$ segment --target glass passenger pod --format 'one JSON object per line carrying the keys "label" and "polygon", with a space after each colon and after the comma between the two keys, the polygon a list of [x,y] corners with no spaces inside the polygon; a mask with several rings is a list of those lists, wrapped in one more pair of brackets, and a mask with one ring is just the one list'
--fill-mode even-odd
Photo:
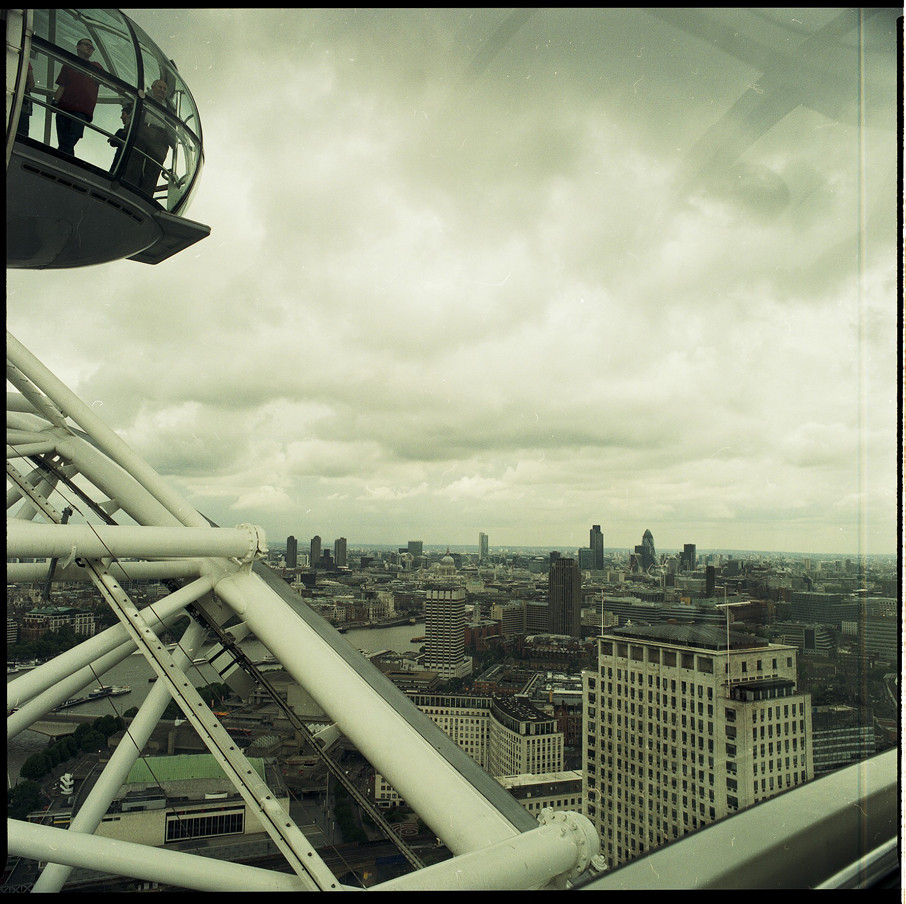
{"label": "glass passenger pod", "polygon": [[[117,10],[42,9],[24,11],[25,27],[17,32],[11,10],[4,10],[7,27],[7,266],[17,268],[71,268],[127,258],[155,264],[209,235],[209,227],[185,218],[204,163],[201,127],[196,103],[178,70],[137,24]],[[17,33],[21,35],[18,49],[14,45]]]}

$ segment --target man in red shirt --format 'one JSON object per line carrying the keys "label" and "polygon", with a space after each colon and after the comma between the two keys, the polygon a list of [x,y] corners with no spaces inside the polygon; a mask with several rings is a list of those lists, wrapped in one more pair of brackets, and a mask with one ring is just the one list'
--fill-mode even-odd
{"label": "man in red shirt", "polygon": [[[56,81],[58,86],[53,99],[54,104],[63,114],[57,113],[56,124],[59,150],[73,156],[75,145],[81,138],[84,131],[84,123],[92,121],[98,96],[99,84],[87,74],[68,65],[64,65]],[[94,51],[93,42],[89,39],[81,39],[77,45],[77,54],[80,59],[88,63]],[[101,70],[100,64],[92,61],[91,65]]]}

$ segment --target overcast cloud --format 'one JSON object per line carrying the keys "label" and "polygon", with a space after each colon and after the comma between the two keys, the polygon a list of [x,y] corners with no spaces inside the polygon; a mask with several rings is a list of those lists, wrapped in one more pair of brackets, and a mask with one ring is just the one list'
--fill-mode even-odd
{"label": "overcast cloud", "polygon": [[258,522],[272,539],[346,536],[350,543],[475,543],[483,530],[493,546],[580,547],[593,523],[602,525],[607,546],[633,547],[650,528],[658,546],[889,554],[896,550],[897,458],[896,10],[881,10],[863,24],[866,86],[860,107],[856,29],[846,29],[840,43],[805,42],[843,10],[714,11],[714,18],[691,11],[558,10],[126,10],[176,62],[200,106],[207,164],[189,217],[211,225],[211,237],[155,268],[128,261],[75,271],[9,272],[8,319],[10,330],[210,517],[222,525]]}

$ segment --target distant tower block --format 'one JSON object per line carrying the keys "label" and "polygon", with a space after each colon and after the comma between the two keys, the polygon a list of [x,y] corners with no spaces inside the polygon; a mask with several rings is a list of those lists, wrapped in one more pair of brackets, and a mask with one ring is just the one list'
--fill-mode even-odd
{"label": "distant tower block", "polygon": [[590,531],[590,539],[589,546],[592,552],[591,561],[591,566],[592,570],[603,570],[604,566],[604,536],[602,531],[600,525],[593,525]]}
{"label": "distant tower block", "polygon": [[683,570],[694,571],[696,566],[696,544],[684,544],[681,562]]}
{"label": "distant tower block", "polygon": [[646,530],[643,535],[641,550],[642,554],[642,559],[641,566],[644,571],[657,564],[657,557],[654,543],[653,536],[650,530]]}
{"label": "distant tower block", "polygon": [[571,558],[561,558],[553,562],[549,574],[549,604],[550,632],[554,634],[579,637],[581,633],[581,575],[577,561]]}
{"label": "distant tower block", "polygon": [[310,542],[310,566],[317,569],[322,557],[322,541],[320,535],[315,535]]}

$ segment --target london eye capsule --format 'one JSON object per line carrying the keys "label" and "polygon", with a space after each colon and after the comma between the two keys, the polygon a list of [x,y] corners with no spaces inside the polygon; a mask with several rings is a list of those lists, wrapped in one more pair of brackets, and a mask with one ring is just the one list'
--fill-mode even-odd
{"label": "london eye capsule", "polygon": [[211,229],[184,216],[199,180],[203,162],[202,132],[196,104],[176,66],[139,26],[118,10],[3,10],[7,35],[6,150],[7,178],[7,266],[13,268],[69,268],[125,259],[156,264],[207,236]]}

